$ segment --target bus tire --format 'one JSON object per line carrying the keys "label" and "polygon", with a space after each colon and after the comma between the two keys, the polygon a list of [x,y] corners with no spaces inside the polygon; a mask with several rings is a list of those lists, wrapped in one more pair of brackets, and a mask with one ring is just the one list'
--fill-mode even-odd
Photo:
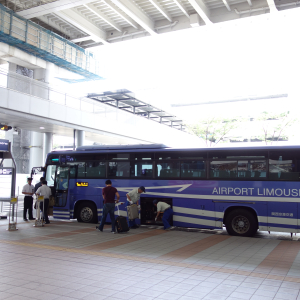
{"label": "bus tire", "polygon": [[78,222],[91,223],[98,223],[97,210],[92,203],[86,202],[81,203],[78,208],[77,219]]}
{"label": "bus tire", "polygon": [[258,224],[257,217],[251,212],[249,210],[240,208],[241,209],[236,209],[230,212],[226,218],[225,223],[226,229],[229,235],[238,236],[249,237],[254,236],[257,231],[258,227]]}

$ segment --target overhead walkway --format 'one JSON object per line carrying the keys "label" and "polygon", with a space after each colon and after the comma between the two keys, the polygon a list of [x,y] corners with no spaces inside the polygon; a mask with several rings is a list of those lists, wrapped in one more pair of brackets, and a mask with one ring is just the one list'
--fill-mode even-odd
{"label": "overhead walkway", "polygon": [[[14,127],[17,127],[32,131],[41,132],[51,132],[63,135],[72,136],[73,129],[82,130],[112,139],[104,142],[113,144],[117,143],[128,144],[128,140],[132,143],[161,143],[174,145],[174,141],[180,144],[189,145],[194,144],[199,146],[200,141],[198,138],[187,133],[140,116],[137,114],[132,114],[114,107],[105,104],[85,97],[79,98],[51,88],[37,81],[21,75],[9,73],[0,73],[0,119]],[[112,140],[118,136],[118,142]],[[8,81],[8,87],[5,85]]]}
{"label": "overhead walkway", "polygon": [[82,48],[58,35],[22,17],[0,4],[0,41],[8,44],[45,60],[51,62],[60,67],[81,75],[85,77],[88,80],[98,80],[103,78],[100,75],[100,64],[94,57],[92,53],[90,53]]}

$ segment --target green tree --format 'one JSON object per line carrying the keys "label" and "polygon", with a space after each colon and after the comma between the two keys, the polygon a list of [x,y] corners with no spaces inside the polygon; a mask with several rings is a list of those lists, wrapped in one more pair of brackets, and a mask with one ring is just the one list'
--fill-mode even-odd
{"label": "green tree", "polygon": [[298,120],[295,118],[291,117],[290,112],[288,111],[278,114],[273,113],[264,111],[257,119],[261,123],[262,133],[257,137],[267,144],[272,144],[277,142],[280,140],[288,139],[288,128]]}
{"label": "green tree", "polygon": [[221,142],[225,142],[226,138],[231,130],[237,128],[242,119],[226,119],[218,117],[212,117],[200,121],[196,123],[192,124],[188,124],[186,125],[189,132],[203,139],[208,147],[214,146]]}

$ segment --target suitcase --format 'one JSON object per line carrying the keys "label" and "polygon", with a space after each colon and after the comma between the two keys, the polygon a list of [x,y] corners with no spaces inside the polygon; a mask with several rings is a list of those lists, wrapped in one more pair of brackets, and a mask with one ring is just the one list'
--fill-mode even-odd
{"label": "suitcase", "polygon": [[136,204],[131,204],[133,205],[127,206],[128,219],[130,220],[133,220],[139,217],[139,215],[138,208]]}
{"label": "suitcase", "polygon": [[125,232],[129,231],[129,227],[127,222],[127,218],[122,216],[120,216],[119,209],[119,205],[117,205],[118,211],[118,216],[115,221],[115,226],[117,230],[118,233]]}

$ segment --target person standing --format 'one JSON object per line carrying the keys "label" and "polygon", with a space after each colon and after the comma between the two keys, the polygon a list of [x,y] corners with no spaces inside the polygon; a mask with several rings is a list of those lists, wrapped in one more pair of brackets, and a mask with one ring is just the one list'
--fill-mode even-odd
{"label": "person standing", "polygon": [[120,197],[120,196],[116,188],[112,186],[112,182],[110,180],[106,180],[105,185],[107,186],[102,190],[102,194],[104,201],[102,216],[102,218],[99,226],[96,226],[96,229],[102,232],[103,230],[104,225],[106,221],[107,215],[110,214],[112,229],[112,233],[115,233],[115,217],[114,213],[115,207],[115,196],[117,196],[116,204],[117,202],[118,204]]}
{"label": "person standing", "polygon": [[50,222],[48,216],[49,199],[52,194],[51,190],[47,185],[47,181],[44,180],[42,183],[42,186],[37,189],[36,194],[38,196],[44,196],[44,211],[43,208],[43,202],[41,202],[40,207],[40,208],[43,212],[43,219],[44,219],[46,224],[49,224]]}
{"label": "person standing", "polygon": [[[140,201],[141,194],[146,192],[144,186],[140,186],[139,188],[136,188],[132,190],[132,191],[127,194],[126,193],[127,199],[127,205],[125,206],[129,206],[132,204],[137,204],[135,205],[139,206],[139,199]],[[136,225],[135,219],[133,220],[128,220],[129,226],[131,229],[135,229],[138,228],[137,223]]]}
{"label": "person standing", "polygon": [[157,208],[157,214],[155,220],[156,221],[160,213],[163,212],[163,216],[162,219],[164,226],[164,230],[169,230],[171,227],[170,223],[172,215],[173,215],[173,211],[170,205],[164,202],[156,200],[154,200],[153,203]]}
{"label": "person standing", "polygon": [[27,178],[27,184],[23,186],[22,193],[23,194],[25,195],[24,199],[23,218],[24,221],[28,221],[27,217],[26,219],[27,211],[28,209],[29,219],[30,220],[34,220],[32,212],[33,210],[33,199],[32,195],[34,194],[34,186],[30,183],[32,183],[32,178]]}
{"label": "person standing", "polygon": [[34,190],[35,194],[36,192],[38,189],[38,188],[42,186],[42,182],[46,179],[43,177],[41,177],[40,179],[40,183],[39,181],[35,186]]}

